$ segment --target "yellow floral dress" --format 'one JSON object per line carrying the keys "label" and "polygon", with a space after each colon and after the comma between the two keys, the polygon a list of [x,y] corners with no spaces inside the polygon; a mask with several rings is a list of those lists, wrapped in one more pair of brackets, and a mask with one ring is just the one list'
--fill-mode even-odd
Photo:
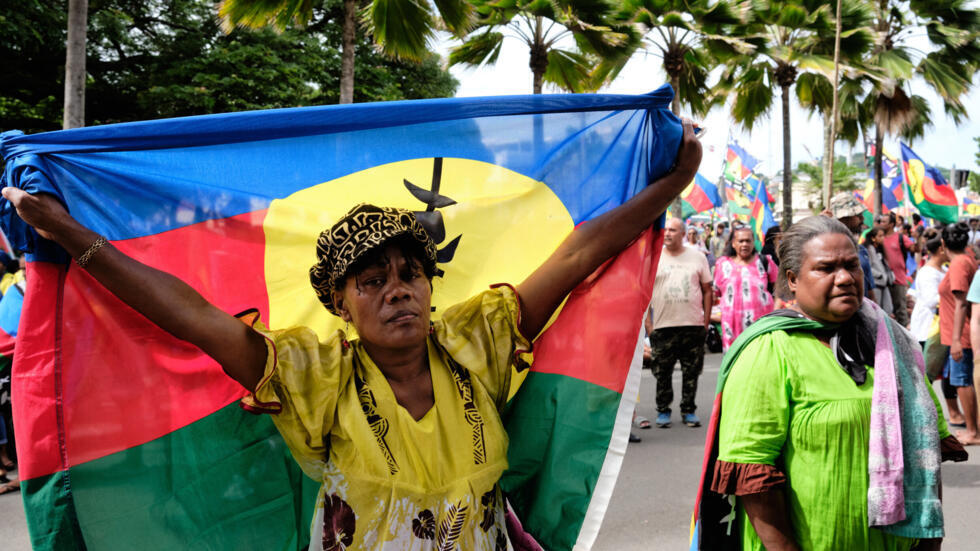
{"label": "yellow floral dress", "polygon": [[530,349],[530,343],[518,332],[519,302],[513,288],[501,285],[446,310],[441,320],[434,322],[427,344],[435,404],[418,422],[397,401],[386,379],[356,339],[347,344],[341,330],[321,344],[313,331],[305,326],[273,331],[257,327],[267,338],[269,351],[265,373],[254,394],[242,399],[245,409],[269,413],[297,462],[309,477],[322,481],[311,531],[311,549],[432,550],[502,550],[511,548],[506,532],[502,496],[497,483],[505,467],[508,441],[498,411],[506,403],[515,356]]}

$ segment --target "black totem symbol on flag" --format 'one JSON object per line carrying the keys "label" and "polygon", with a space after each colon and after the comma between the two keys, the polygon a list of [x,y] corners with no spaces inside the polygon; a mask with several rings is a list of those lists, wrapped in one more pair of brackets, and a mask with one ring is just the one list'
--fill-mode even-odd
{"label": "black totem symbol on flag", "polygon": [[[437,156],[434,161],[432,181],[430,190],[420,187],[404,179],[404,185],[415,198],[426,204],[426,210],[413,212],[418,220],[437,246],[446,240],[446,231],[442,213],[436,210],[457,204],[456,201],[439,193],[442,174],[443,158]],[[437,250],[437,263],[443,264],[451,261],[454,256],[462,235],[458,235],[443,247]],[[444,275],[444,271],[437,268],[436,275],[440,276]]]}

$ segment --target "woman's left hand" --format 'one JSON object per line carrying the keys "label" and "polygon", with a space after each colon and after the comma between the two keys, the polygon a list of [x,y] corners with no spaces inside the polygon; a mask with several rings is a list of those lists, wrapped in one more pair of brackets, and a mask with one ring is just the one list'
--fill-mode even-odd
{"label": "woman's left hand", "polygon": [[961,361],[963,357],[963,352],[962,343],[957,340],[952,343],[950,347],[950,354],[953,360],[957,361]]}

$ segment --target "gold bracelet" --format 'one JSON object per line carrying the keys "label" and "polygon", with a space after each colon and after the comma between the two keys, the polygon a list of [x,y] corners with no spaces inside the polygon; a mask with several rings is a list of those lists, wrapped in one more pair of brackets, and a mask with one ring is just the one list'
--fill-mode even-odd
{"label": "gold bracelet", "polygon": [[100,236],[97,240],[90,245],[76,260],[76,264],[81,268],[85,268],[97,251],[107,244],[107,240],[104,236]]}

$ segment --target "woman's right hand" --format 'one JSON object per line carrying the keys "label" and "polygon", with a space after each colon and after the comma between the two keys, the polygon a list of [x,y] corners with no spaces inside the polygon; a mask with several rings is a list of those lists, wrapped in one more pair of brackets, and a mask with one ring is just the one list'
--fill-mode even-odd
{"label": "woman's right hand", "polygon": [[2,194],[14,207],[22,220],[36,229],[41,237],[51,240],[57,240],[55,236],[75,221],[55,196],[45,193],[33,195],[15,187],[6,187],[2,189]]}

